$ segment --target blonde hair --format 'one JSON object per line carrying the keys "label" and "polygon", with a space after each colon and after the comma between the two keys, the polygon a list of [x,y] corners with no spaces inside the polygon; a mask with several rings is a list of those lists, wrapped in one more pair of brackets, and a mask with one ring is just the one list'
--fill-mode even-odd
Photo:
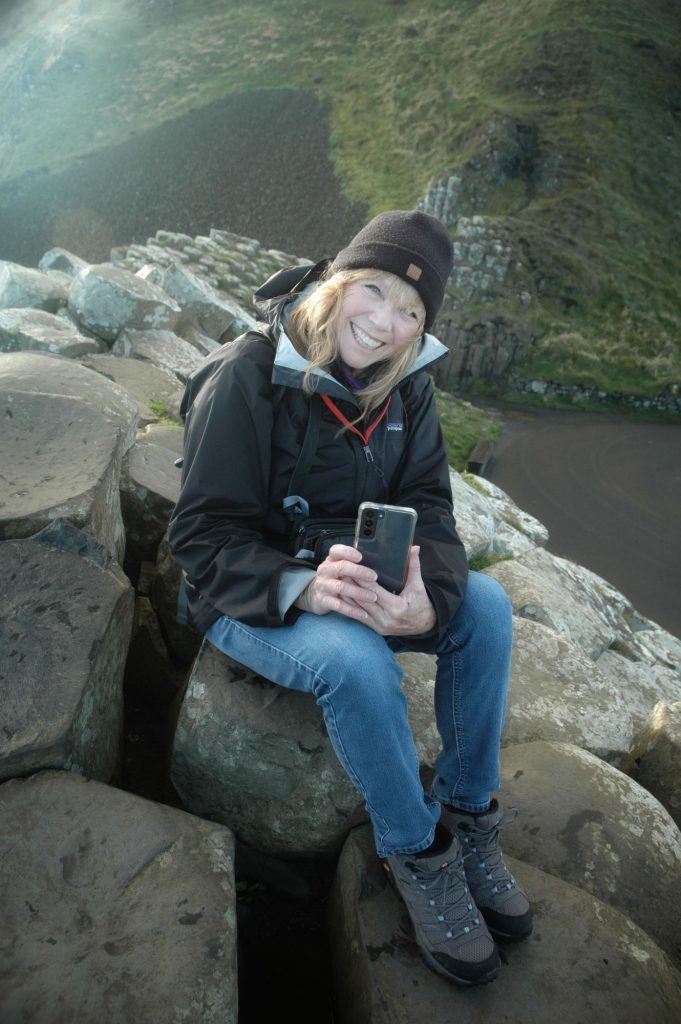
{"label": "blonde hair", "polygon": [[315,392],[314,370],[330,370],[337,357],[338,349],[335,328],[345,290],[352,283],[358,281],[381,281],[389,298],[408,313],[416,311],[418,315],[413,342],[396,356],[374,364],[371,375],[363,389],[354,395],[361,410],[361,418],[366,418],[383,403],[397,382],[408,369],[416,355],[416,345],[422,334],[425,317],[424,306],[417,291],[409,284],[391,273],[371,268],[338,271],[326,279],[322,279],[314,291],[293,310],[288,320],[287,332],[292,341],[305,355],[309,364],[304,376],[303,389],[308,394]]}

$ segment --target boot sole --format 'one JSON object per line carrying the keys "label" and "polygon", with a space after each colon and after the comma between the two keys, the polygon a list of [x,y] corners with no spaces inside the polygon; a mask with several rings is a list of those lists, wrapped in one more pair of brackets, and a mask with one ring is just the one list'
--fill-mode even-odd
{"label": "boot sole", "polygon": [[488,984],[495,980],[499,972],[499,966],[492,967],[486,974],[474,979],[462,978],[448,971],[423,948],[418,944],[418,940],[414,937],[421,956],[428,967],[442,977],[453,983],[463,987],[474,987]]}

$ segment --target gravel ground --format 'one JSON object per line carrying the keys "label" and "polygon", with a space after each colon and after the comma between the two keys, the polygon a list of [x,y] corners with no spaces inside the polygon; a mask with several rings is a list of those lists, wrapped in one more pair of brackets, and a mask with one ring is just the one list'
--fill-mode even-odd
{"label": "gravel ground", "polygon": [[366,221],[364,208],[343,198],[329,158],[328,118],[324,107],[312,94],[291,90],[255,90],[229,97],[80,161],[73,169],[57,174],[32,174],[0,188],[0,258],[34,266],[51,246],[63,246],[91,262],[108,260],[111,246],[145,241],[160,228],[196,235],[215,227],[256,238],[266,247],[313,259],[335,254]]}

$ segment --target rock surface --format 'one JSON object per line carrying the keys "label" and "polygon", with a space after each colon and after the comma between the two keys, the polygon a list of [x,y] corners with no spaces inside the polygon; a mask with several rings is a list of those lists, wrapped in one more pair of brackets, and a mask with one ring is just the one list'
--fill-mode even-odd
{"label": "rock surface", "polygon": [[[9,713],[3,779],[57,766],[107,779],[120,770],[121,695],[127,694],[128,714],[146,704],[160,740],[145,753],[163,775],[162,799],[176,801],[169,782],[171,704],[179,714],[171,770],[181,796],[197,814],[231,825],[240,840],[246,870],[287,890],[294,884],[315,899],[352,824],[365,817],[360,798],[335,759],[313,698],[273,687],[207,646],[182,619],[181,574],[169,554],[165,530],[180,479],[181,427],[166,425],[166,413],[178,420],[182,383],[203,357],[253,318],[252,290],[276,270],[302,260],[262,248],[257,241],[220,231],[196,238],[161,230],[148,244],[114,252],[111,263],[91,267],[61,250],[45,254],[39,278],[69,296],[69,309],[52,318],[37,299],[22,311],[18,351],[0,354],[0,386],[5,414],[0,522],[0,557],[11,600],[2,621],[2,696]],[[431,974],[417,961],[400,906],[382,886],[369,840],[354,831],[343,856],[343,885],[334,944],[346,1021],[449,1020],[454,1007],[460,1020],[557,1020],[567,1004],[579,1020],[670,1021],[679,1018],[679,961],[664,958],[677,941],[679,836],[669,815],[638,783],[642,783],[674,813],[679,777],[677,711],[681,685],[681,641],[645,618],[606,580],[546,551],[547,530],[486,480],[452,473],[456,518],[466,550],[507,588],[515,611],[514,659],[503,758],[515,766],[506,797],[532,807],[507,834],[521,858],[516,867],[537,908],[538,928],[525,946],[509,950],[501,978],[485,992],[460,992]],[[424,776],[439,752],[432,707],[435,660],[423,654],[400,657]],[[177,1002],[177,1020],[231,1019],[222,994],[235,991],[234,962],[226,952],[202,1004]],[[486,225],[459,224],[472,274],[501,272],[507,252],[487,246]],[[47,319],[71,338],[60,356],[30,350]],[[504,357],[503,325],[486,324],[480,331],[480,361]],[[126,540],[125,570],[136,589],[136,615],[131,639],[132,589],[120,572]],[[542,769],[517,775],[543,749]],[[99,971],[98,946],[81,968]],[[27,936],[15,928],[7,940],[17,949]],[[190,671],[186,697],[181,701],[183,665]],[[51,847],[36,843],[35,857],[48,856]],[[119,978],[114,998],[127,990]],[[463,275],[457,287],[475,286]]]}
{"label": "rock surface", "polygon": [[665,807],[681,830],[681,702],[670,704],[660,701],[654,708],[650,718],[634,738],[629,758],[625,767],[633,771],[638,782],[652,793]]}
{"label": "rock surface", "polygon": [[151,405],[160,406],[166,415],[171,416],[173,407],[178,407],[184,390],[181,383],[175,374],[150,362],[105,353],[88,356],[81,359],[82,364],[114,382],[126,391],[137,404],[137,414],[140,425],[155,422],[159,417]]}
{"label": "rock surface", "polygon": [[140,559],[153,558],[164,534],[175,503],[179,496],[181,476],[179,468],[175,464],[177,455],[167,447],[141,439],[127,455],[123,463],[121,481],[121,501],[127,541],[130,550]]}
{"label": "rock surface", "polygon": [[502,754],[502,797],[505,807],[518,806],[521,814],[515,824],[503,832],[503,847],[508,853],[586,891],[625,914],[648,933],[652,939],[674,959],[681,950],[681,893],[677,882],[681,875],[681,833],[667,811],[652,795],[621,772],[583,750],[565,743],[526,743],[505,749]]}
{"label": "rock surface", "polygon": [[71,284],[68,295],[69,308],[80,324],[105,340],[113,342],[124,327],[141,330],[172,330],[179,319],[180,308],[175,301],[158,287],[121,268],[106,264],[95,264],[80,271]]}
{"label": "rock surface", "polygon": [[75,361],[42,354],[23,351],[0,356],[0,388],[33,394],[55,395],[65,397],[74,397],[108,419],[113,432],[120,440],[121,455],[134,443],[137,427],[137,411],[135,403],[126,390],[100,375],[95,374]]}
{"label": "rock surface", "polygon": [[504,947],[501,972],[494,983],[477,989],[461,989],[432,972],[420,958],[404,906],[390,886],[376,858],[369,828],[363,827],[352,831],[342,851],[331,901],[330,923],[339,1024],[414,1024],[455,1020],[464,1024],[487,1024],[494,1019],[512,1024],[544,1024],[548,1021],[601,1021],[635,1024],[676,1024],[681,1013],[681,985],[678,970],[646,934],[623,915],[582,890],[526,864],[509,859],[509,865],[522,886],[532,894],[535,907],[535,928],[528,940]]}
{"label": "rock surface", "polygon": [[0,781],[49,768],[66,768],[108,782],[121,768],[123,713],[123,675],[133,615],[133,592],[128,580],[114,563],[104,570],[90,559],[30,540],[0,542],[0,573],[8,585],[0,625],[0,667],[3,708],[3,728],[0,734]]}
{"label": "rock surface", "polygon": [[0,260],[0,309],[26,307],[45,310],[53,314],[66,300],[67,291],[58,281],[35,269]]}
{"label": "rock surface", "polygon": [[12,308],[0,310],[0,352],[27,351],[33,350],[52,353],[68,357],[77,357],[100,352],[103,345],[79,332],[61,317],[41,310]]}
{"label": "rock surface", "polygon": [[5,1024],[70,1024],[103,1020],[110,1024],[160,1024],[237,1024],[235,896],[232,837],[227,829],[66,772],[47,772],[25,781],[15,780],[0,786],[0,890],[2,898],[0,1017]]}
{"label": "rock surface", "polygon": [[[278,687],[253,674],[205,642],[193,666],[175,734],[171,778],[186,807],[194,813],[228,824],[238,838],[253,848],[284,857],[328,857],[337,853],[350,827],[365,817],[360,796],[339,764],[325,731],[322,714],[312,696]],[[404,684],[409,700],[412,727],[422,761],[432,761],[438,748],[433,720],[431,659],[426,659],[426,678],[419,677],[419,661],[408,661]]]}
{"label": "rock surface", "polygon": [[514,642],[510,689],[503,743],[509,745],[537,740],[565,741],[582,747],[615,763],[620,763],[629,749],[634,726],[626,694],[613,686],[613,681],[602,673],[577,645],[540,624],[517,617],[514,623]]}
{"label": "rock surface", "polygon": [[124,328],[112,348],[113,355],[149,361],[158,367],[174,374],[183,384],[188,378],[202,363],[204,356],[196,347],[170,330],[154,329],[140,330]]}

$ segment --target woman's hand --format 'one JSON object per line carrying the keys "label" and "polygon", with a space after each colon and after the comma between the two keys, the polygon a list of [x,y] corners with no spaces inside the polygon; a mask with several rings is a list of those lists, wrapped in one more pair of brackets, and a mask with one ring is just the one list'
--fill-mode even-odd
{"label": "woman's hand", "polygon": [[338,544],[332,546],[328,556],[317,568],[315,577],[295,601],[295,607],[319,615],[336,612],[361,621],[368,622],[367,607],[372,605],[377,601],[380,588],[376,582],[376,572],[360,564],[362,555],[355,548],[347,545]]}
{"label": "woman's hand", "polygon": [[378,585],[377,592],[377,599],[375,603],[367,607],[366,624],[376,632],[383,636],[417,636],[431,630],[437,623],[436,613],[428,595],[421,575],[419,547],[411,547],[406,585],[400,594],[393,594]]}
{"label": "woman's hand", "polygon": [[404,636],[419,635],[432,629],[436,623],[436,615],[425,588],[421,574],[418,547],[411,547],[406,585],[397,596],[379,586],[374,571],[361,565],[361,555],[355,548],[344,545],[333,545],[327,558],[317,569],[316,576],[294,603],[299,609],[321,615],[334,611],[362,622],[382,636]]}

